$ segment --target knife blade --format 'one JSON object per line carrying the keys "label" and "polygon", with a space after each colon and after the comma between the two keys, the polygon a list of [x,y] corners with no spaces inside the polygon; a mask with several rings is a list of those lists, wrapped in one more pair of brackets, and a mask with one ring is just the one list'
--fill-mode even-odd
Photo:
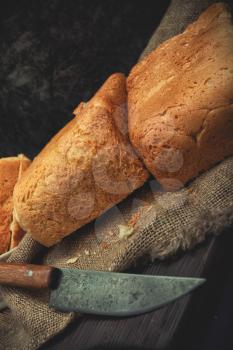
{"label": "knife blade", "polygon": [[64,312],[71,312],[71,311],[83,313],[110,316],[129,316],[141,314],[155,310],[187,294],[205,282],[204,278],[195,278],[158,276],[134,274],[110,272],[104,272],[63,268],[58,269],[48,266],[11,264],[5,263],[0,263],[0,284],[34,288],[51,288],[49,306]]}
{"label": "knife blade", "polygon": [[63,311],[74,311],[84,313],[111,316],[126,316],[135,315],[148,312],[159,308],[190,292],[203,283],[205,279],[143,275],[109,272],[86,271],[70,269],[61,269],[61,275],[59,285],[56,289],[52,290],[50,298],[50,306]]}

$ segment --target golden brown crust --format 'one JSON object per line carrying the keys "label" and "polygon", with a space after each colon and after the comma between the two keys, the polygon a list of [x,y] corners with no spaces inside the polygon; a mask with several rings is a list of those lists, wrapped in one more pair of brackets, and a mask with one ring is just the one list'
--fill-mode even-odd
{"label": "golden brown crust", "polygon": [[132,69],[127,82],[128,88],[129,130],[131,141],[141,156],[147,167],[166,189],[181,186],[191,179],[233,153],[233,29],[230,13],[225,4],[217,3],[208,8],[202,15],[181,34],[165,42],[150,54]]}
{"label": "golden brown crust", "polygon": [[22,155],[20,155],[17,157],[1,158],[0,161],[0,254],[4,253],[10,248],[15,247],[19,242],[23,235],[23,231],[19,226],[15,228],[11,235],[11,229],[13,206],[13,201],[12,196],[14,187],[18,179],[26,168],[30,164],[30,160]]}
{"label": "golden brown crust", "polygon": [[97,93],[87,104],[83,104],[73,112],[77,116],[57,134],[34,160],[31,165],[15,188],[14,195],[14,209],[20,225],[38,241],[46,246],[50,246],[58,242],[64,237],[95,218],[110,207],[117,203],[145,182],[149,174],[134,153],[128,140],[127,129],[125,77],[121,74],[113,74]]}

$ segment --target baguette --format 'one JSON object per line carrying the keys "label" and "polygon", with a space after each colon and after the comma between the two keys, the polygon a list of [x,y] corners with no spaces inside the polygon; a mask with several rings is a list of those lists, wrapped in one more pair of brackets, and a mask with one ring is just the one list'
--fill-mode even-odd
{"label": "baguette", "polygon": [[32,235],[34,239],[46,246],[52,246],[71,233],[99,216],[110,207],[119,202],[144,183],[148,177],[148,173],[134,152],[128,140],[126,107],[127,99],[125,78],[123,74],[113,74],[105,83],[92,99],[87,104],[81,103],[74,112],[75,117],[53,138],[36,158],[17,184],[14,191],[14,212],[20,226],[26,231]]}
{"label": "baguette", "polygon": [[140,155],[149,170],[166,190],[173,190],[181,187],[199,174],[207,170],[220,161],[233,154],[233,28],[231,15],[227,6],[222,3],[218,3],[211,6],[192,24],[181,34],[166,41],[145,58],[132,69],[127,82],[129,118],[129,131],[131,142]]}

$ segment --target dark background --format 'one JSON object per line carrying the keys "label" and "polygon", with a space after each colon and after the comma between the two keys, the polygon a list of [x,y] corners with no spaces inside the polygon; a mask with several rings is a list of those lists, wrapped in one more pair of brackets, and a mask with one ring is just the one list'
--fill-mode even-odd
{"label": "dark background", "polygon": [[[164,0],[117,0],[85,0],[13,1],[0,1],[0,123],[0,156],[11,156],[22,152],[31,157],[35,156],[51,137],[57,131],[72,118],[72,111],[79,102],[88,100],[110,74],[117,71],[127,73],[136,61],[159,22],[169,2]],[[233,348],[233,272],[229,246],[227,247],[228,258],[219,260],[220,265],[216,267],[216,277],[208,298],[208,306],[199,311],[200,324],[203,329],[197,332],[197,322],[192,331],[198,335],[190,345],[185,332],[181,344],[187,344],[189,350],[229,350]],[[63,335],[45,348],[58,349]],[[227,279],[220,279],[221,272],[225,276],[227,268]],[[153,331],[151,337],[151,349],[153,349]],[[75,326],[67,335],[74,334]],[[207,319],[204,325],[200,322],[203,318]],[[67,344],[67,349],[74,348]],[[184,348],[180,344],[179,349]],[[142,348],[140,343],[138,349]]]}
{"label": "dark background", "polygon": [[168,1],[146,1],[146,7],[144,1],[80,0],[51,0],[45,1],[31,0],[9,1],[1,2],[0,15],[1,19],[0,34],[0,116],[1,120],[0,139],[0,156],[12,155],[22,152],[31,157],[35,156],[52,135],[64,125],[72,117],[71,113],[79,102],[88,100],[111,73],[118,72],[128,73],[132,66],[136,61],[154,30],[168,4]]}

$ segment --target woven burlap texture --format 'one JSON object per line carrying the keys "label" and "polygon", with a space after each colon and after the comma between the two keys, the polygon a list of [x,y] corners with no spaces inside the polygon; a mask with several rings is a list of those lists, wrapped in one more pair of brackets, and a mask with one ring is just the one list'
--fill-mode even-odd
{"label": "woven burlap texture", "polygon": [[[36,262],[61,267],[102,270],[121,271],[129,267],[144,255],[149,255],[153,259],[162,258],[175,253],[179,250],[187,250],[205,238],[207,234],[221,232],[233,223],[233,158],[229,158],[195,180],[187,187],[177,192],[171,193],[163,193],[155,180],[151,179],[144,186],[118,205],[111,209],[94,222],[86,226],[64,240],[55,247],[48,249],[43,247],[27,235],[11,256],[8,262],[23,263]],[[65,314],[48,308],[48,301],[49,295],[47,291],[29,291],[22,289],[9,288],[3,287],[2,295],[10,308],[0,313],[0,349],[9,350],[31,350],[35,349],[61,331],[77,316],[71,313]],[[131,237],[120,239],[119,236],[120,225],[132,228]],[[158,36],[156,32],[150,43],[150,50],[159,43]],[[169,28],[176,34],[177,16],[174,22],[174,13],[170,11],[173,24]],[[189,10],[187,16],[182,18],[183,26],[193,20]]]}

